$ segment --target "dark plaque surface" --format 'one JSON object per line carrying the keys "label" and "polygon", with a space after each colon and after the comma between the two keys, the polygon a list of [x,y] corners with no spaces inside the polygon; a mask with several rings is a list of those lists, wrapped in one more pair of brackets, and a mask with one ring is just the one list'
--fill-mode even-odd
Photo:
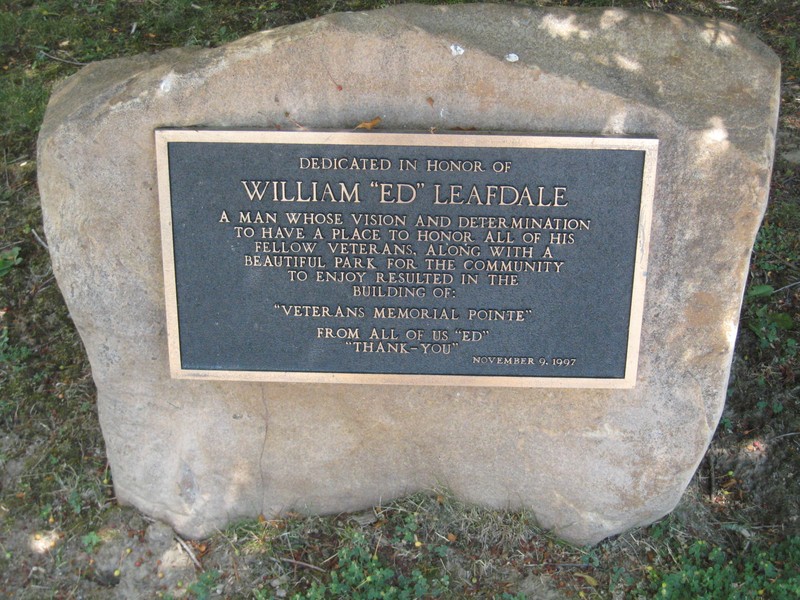
{"label": "dark plaque surface", "polygon": [[159,130],[157,140],[171,367],[175,377],[278,381],[596,387],[629,387],[634,384],[640,331],[649,221],[657,147],[657,140],[524,136]]}

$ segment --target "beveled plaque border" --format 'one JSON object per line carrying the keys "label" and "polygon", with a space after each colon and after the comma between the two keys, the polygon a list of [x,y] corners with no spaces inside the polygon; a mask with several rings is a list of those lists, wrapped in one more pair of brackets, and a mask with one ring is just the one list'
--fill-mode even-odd
{"label": "beveled plaque border", "polygon": [[[659,140],[654,138],[632,137],[596,137],[479,133],[470,134],[292,131],[163,128],[155,130],[155,136],[169,361],[171,377],[178,379],[229,381],[393,385],[411,385],[612,389],[628,389],[635,387],[639,353]],[[528,377],[524,376],[343,373],[292,371],[251,371],[182,369],[179,330],[176,275],[175,271],[168,147],[169,142],[241,143],[252,144],[306,144],[354,146],[406,146],[599,150],[635,150],[644,152],[639,220],[633,279],[625,371],[624,378],[552,377]]]}

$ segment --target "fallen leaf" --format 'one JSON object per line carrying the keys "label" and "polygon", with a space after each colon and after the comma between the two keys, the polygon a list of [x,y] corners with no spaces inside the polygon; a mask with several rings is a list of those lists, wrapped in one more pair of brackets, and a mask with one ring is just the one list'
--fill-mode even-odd
{"label": "fallen leaf", "polygon": [[191,546],[199,558],[201,558],[207,553],[209,549],[207,544],[199,542],[190,542]]}
{"label": "fallen leaf", "polygon": [[447,536],[448,541],[452,543],[453,541],[454,543],[457,539],[457,537],[456,535],[452,533],[448,533]]}
{"label": "fallen leaf", "polygon": [[588,585],[592,586],[593,587],[597,587],[598,585],[598,581],[593,577],[587,574],[578,572],[575,575],[584,579]]}
{"label": "fallen leaf", "polygon": [[380,117],[376,117],[370,121],[366,121],[361,123],[354,128],[356,129],[365,129],[370,130],[376,127],[380,123],[382,119]]}

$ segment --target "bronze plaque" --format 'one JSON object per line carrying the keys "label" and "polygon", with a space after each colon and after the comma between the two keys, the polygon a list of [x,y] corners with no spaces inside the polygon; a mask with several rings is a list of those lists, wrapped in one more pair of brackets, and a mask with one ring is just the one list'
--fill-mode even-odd
{"label": "bronze plaque", "polygon": [[163,129],[156,132],[170,366],[174,378],[342,383],[623,388],[635,385],[658,142],[654,139],[512,135],[230,131]]}

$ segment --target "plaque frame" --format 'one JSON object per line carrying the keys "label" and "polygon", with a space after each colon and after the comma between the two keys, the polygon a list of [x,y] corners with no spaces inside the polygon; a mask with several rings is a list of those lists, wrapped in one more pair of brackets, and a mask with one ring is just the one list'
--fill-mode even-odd
{"label": "plaque frame", "polygon": [[[166,312],[167,338],[170,373],[173,378],[193,380],[343,384],[463,386],[494,387],[617,389],[635,388],[640,345],[659,143],[658,139],[645,137],[601,137],[482,132],[458,133],[402,133],[322,131],[288,131],[182,128],[155,129],[155,140]],[[187,369],[182,366],[178,299],[174,247],[168,145],[174,142],[257,144],[288,144],[359,146],[404,146],[450,148],[513,148],[584,150],[636,150],[644,153],[639,216],[633,274],[624,378],[492,375],[377,373],[211,369]]]}

